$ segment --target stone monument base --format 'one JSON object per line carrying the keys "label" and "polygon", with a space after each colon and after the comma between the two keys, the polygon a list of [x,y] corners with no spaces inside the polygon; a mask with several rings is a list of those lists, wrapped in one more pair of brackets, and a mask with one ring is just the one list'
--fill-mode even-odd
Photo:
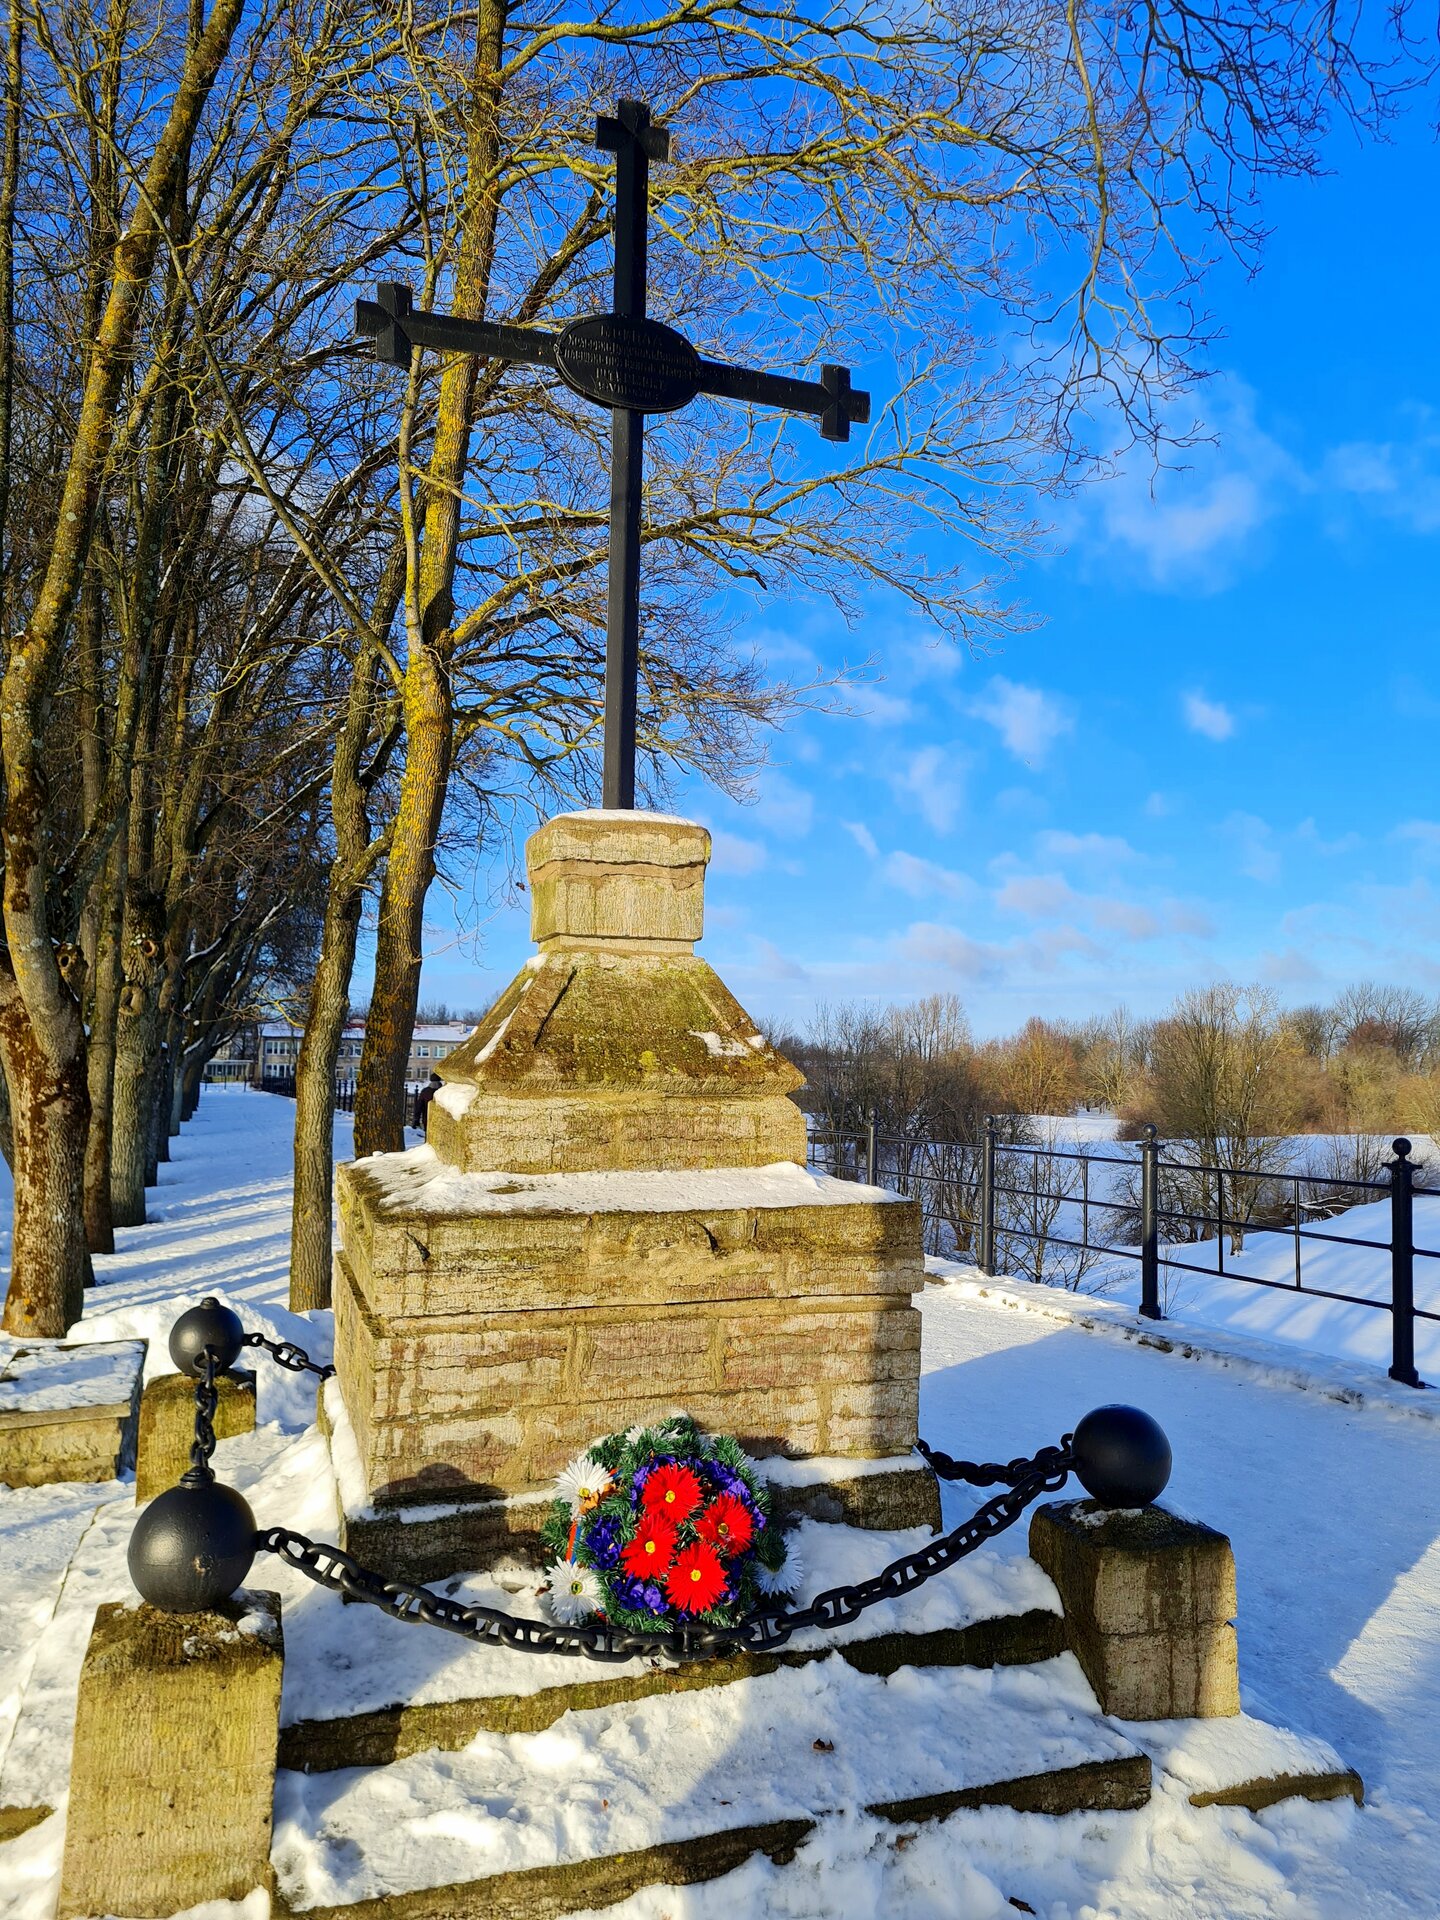
{"label": "stone monument base", "polygon": [[[319,1392],[319,1421],[330,1447],[337,1489],[340,1544],[365,1564],[407,1579],[427,1582],[463,1572],[485,1572],[512,1565],[539,1568],[542,1557],[540,1530],[552,1500],[550,1487],[516,1496],[378,1506],[369,1497],[361,1456],[338,1383],[332,1379]],[[939,1529],[941,1512],[938,1481],[921,1457],[911,1455],[868,1460],[835,1458],[771,1459],[756,1463],[770,1488],[773,1512],[783,1521],[801,1517],[870,1530]]]}
{"label": "stone monument base", "polygon": [[427,1147],[341,1166],[336,1175],[343,1245],[335,1261],[336,1365],[368,1494],[375,1508],[494,1500],[546,1490],[571,1458],[604,1434],[686,1411],[708,1430],[732,1434],[753,1456],[846,1457],[863,1473],[869,1461],[907,1454],[913,1442],[921,1323],[910,1297],[921,1281],[914,1203],[870,1187],[811,1174],[794,1164],[672,1173],[461,1174]]}

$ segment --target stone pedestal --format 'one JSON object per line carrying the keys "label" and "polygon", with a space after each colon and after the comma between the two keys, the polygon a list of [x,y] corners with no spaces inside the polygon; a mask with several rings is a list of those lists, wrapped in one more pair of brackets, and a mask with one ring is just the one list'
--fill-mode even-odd
{"label": "stone pedestal", "polygon": [[908,1454],[916,1437],[920,1324],[911,1298],[924,1282],[918,1205],[882,1191],[805,1172],[805,1118],[789,1096],[803,1082],[691,947],[701,930],[708,833],[692,823],[639,813],[566,815],[543,826],[527,847],[536,953],[465,1045],[444,1061],[423,1148],[342,1167],[337,1184],[342,1246],[335,1272],[336,1368],[368,1508],[533,1497],[596,1436],[683,1410],[763,1457],[875,1460]]}
{"label": "stone pedestal", "polygon": [[146,1344],[142,1339],[71,1346],[46,1343],[16,1346],[0,1367],[0,1484],[22,1487],[69,1481],[109,1481],[135,1465],[137,1427]]}
{"label": "stone pedestal", "polygon": [[1234,1617],[1237,1609],[1233,1552],[1225,1535],[1156,1507],[1115,1512],[1083,1500],[1049,1505],[1036,1510],[1030,1526],[1030,1553],[1059,1588],[1069,1640],[1106,1714],[1137,1721],[1224,1717],[1240,1713]]}
{"label": "stone pedestal", "polygon": [[[139,1504],[175,1485],[190,1464],[190,1450],[194,1439],[195,1381],[174,1372],[158,1376],[145,1387],[141,1403],[136,1471],[136,1499]],[[256,1378],[253,1372],[239,1369],[216,1376],[217,1404],[212,1426],[218,1441],[254,1430],[256,1419]]]}
{"label": "stone pedestal", "polygon": [[102,1604],[97,1614],[80,1679],[58,1920],[120,1913],[130,1920],[157,1920],[208,1901],[240,1898],[271,1883],[270,1848],[283,1656],[278,1595],[245,1590],[215,1612],[179,1615],[139,1605]]}

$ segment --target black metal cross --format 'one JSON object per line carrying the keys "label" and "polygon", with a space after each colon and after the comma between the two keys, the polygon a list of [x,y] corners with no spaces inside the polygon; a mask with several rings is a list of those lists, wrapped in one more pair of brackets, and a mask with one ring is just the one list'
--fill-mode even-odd
{"label": "black metal cross", "polygon": [[574,392],[611,410],[611,473],[604,744],[604,804],[608,809],[634,807],[644,418],[647,413],[679,410],[701,393],[816,416],[825,439],[848,442],[851,424],[869,421],[869,394],[853,388],[847,368],[825,364],[818,382],[787,378],[704,359],[680,333],[646,317],[649,165],[669,158],[669,131],[652,122],[647,104],[621,100],[614,115],[597,119],[596,146],[617,156],[613,312],[583,317],[556,333],[415,310],[409,288],[392,282],[378,285],[375,300],[356,301],[356,332],[373,337],[378,360],[408,369],[414,345],[551,367]]}

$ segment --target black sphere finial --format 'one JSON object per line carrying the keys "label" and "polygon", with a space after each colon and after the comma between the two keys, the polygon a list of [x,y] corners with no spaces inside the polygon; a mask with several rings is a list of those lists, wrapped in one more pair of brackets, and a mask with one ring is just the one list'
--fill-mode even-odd
{"label": "black sphere finial", "polygon": [[217,1373],[232,1367],[243,1349],[244,1327],[238,1316],[212,1296],[206,1296],[198,1304],[179,1316],[171,1327],[168,1344],[172,1360],[183,1375],[192,1376],[202,1371],[201,1363],[207,1347],[215,1353]]}
{"label": "black sphere finial", "polygon": [[1155,1420],[1140,1409],[1122,1405],[1107,1405],[1089,1412],[1076,1426],[1072,1445],[1076,1474],[1091,1497],[1104,1507],[1115,1509],[1139,1508],[1154,1503],[1170,1479],[1173,1457],[1168,1438]]}
{"label": "black sphere finial", "polygon": [[255,1522],[247,1502],[233,1489],[214,1481],[178,1485],[157,1496],[137,1519],[128,1548],[127,1559],[131,1579],[144,1600],[162,1610],[177,1612],[204,1611],[231,1597],[243,1583],[253,1561],[256,1544]]}

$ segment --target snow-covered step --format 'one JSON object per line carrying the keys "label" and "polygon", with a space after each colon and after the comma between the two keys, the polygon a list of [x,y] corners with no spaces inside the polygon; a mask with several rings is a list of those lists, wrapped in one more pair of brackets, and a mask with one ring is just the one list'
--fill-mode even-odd
{"label": "snow-covered step", "polygon": [[1363,1805],[1364,1793],[1361,1777],[1324,1740],[1276,1726],[1246,1713],[1221,1719],[1147,1722],[1126,1729],[1168,1779],[1176,1784],[1195,1807],[1232,1806],[1259,1812],[1289,1797],[1319,1801],[1346,1798]]}
{"label": "snow-covered step", "polygon": [[[1054,1585],[1028,1557],[985,1552],[967,1559],[919,1588],[878,1605],[839,1630],[799,1632],[780,1654],[696,1663],[677,1671],[640,1659],[616,1665],[474,1645],[433,1628],[396,1622],[376,1609],[348,1606],[289,1575],[285,1591],[286,1654],[280,1758],[283,1767],[309,1771],[385,1763],[431,1747],[459,1749],[480,1733],[539,1732],[566,1713],[695,1689],[711,1689],[813,1661],[837,1649],[850,1666],[882,1676],[902,1667],[1024,1665],[1051,1658],[1065,1649],[1064,1626]],[[926,1529],[885,1532],[803,1520],[793,1536],[804,1566],[806,1595],[862,1580],[931,1538]],[[533,1575],[501,1587],[478,1576],[437,1583],[441,1591],[535,1617],[540,1611]]]}
{"label": "snow-covered step", "polygon": [[1132,1740],[1096,1713],[1094,1698],[1072,1655],[1027,1668],[902,1670],[887,1678],[863,1674],[836,1658],[703,1692],[675,1694],[568,1716],[539,1734],[477,1736],[462,1752],[423,1752],[386,1766],[312,1774],[282,1771],[277,1780],[273,1858],[281,1897],[292,1912],[314,1915],[478,1917],[559,1913],[606,1905],[645,1884],[695,1881],[727,1872],[755,1850],[785,1855],[828,1813],[865,1810],[895,1821],[924,1820],[964,1806],[1005,1805],[1045,1813],[1138,1808],[1149,1800],[1151,1762]]}

